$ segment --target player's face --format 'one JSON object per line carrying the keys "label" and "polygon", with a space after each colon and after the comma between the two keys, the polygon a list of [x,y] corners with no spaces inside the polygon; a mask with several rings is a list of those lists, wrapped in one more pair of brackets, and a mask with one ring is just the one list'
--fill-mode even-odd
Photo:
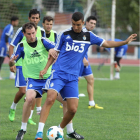
{"label": "player's face", "polygon": [[25,32],[26,30],[25,34],[23,31],[23,33],[26,38],[28,43],[32,43],[36,41],[36,31],[34,27],[30,29],[26,29]]}
{"label": "player's face", "polygon": [[96,26],[96,20],[91,20],[88,22],[86,22],[86,28],[88,31],[92,31]]}
{"label": "player's face", "polygon": [[40,21],[39,14],[34,14],[33,16],[32,14],[30,18],[29,16],[29,21],[34,23],[34,24],[38,25],[39,21]]}
{"label": "player's face", "polygon": [[82,29],[83,24],[84,26],[84,21],[80,20],[78,21],[74,21],[72,18],[72,26],[75,33],[80,33]]}
{"label": "player's face", "polygon": [[45,23],[42,23],[42,24],[44,28],[46,33],[50,33],[51,30],[53,25],[53,21],[52,20],[50,21],[45,20]]}
{"label": "player's face", "polygon": [[19,20],[15,20],[17,21],[14,21],[14,25],[12,26],[18,26],[19,22]]}

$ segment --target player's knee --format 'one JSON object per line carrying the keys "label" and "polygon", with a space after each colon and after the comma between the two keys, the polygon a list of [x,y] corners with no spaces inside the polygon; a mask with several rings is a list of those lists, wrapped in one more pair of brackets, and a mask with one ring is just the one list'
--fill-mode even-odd
{"label": "player's knee", "polygon": [[26,101],[29,106],[33,106],[32,105],[35,99],[34,97],[26,97]]}
{"label": "player's knee", "polygon": [[45,103],[46,103],[46,107],[48,105],[53,105],[55,101],[55,98],[53,96],[49,96],[48,98],[48,95]]}
{"label": "player's knee", "polygon": [[73,115],[77,112],[77,108],[75,107],[71,107],[73,108],[69,108],[68,111]]}
{"label": "player's knee", "polygon": [[20,87],[19,90],[19,91],[23,96],[26,92],[26,88],[24,87]]}
{"label": "player's knee", "polygon": [[92,85],[94,82],[94,78],[92,76],[88,78],[87,82]]}

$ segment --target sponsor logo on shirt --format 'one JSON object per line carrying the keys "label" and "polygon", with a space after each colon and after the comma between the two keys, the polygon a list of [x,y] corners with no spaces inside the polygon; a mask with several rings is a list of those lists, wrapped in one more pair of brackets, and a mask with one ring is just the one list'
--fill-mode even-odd
{"label": "sponsor logo on shirt", "polygon": [[84,50],[84,48],[85,44],[80,44],[80,46],[76,45],[75,46],[75,42],[74,44],[73,42],[71,46],[67,41],[66,43],[66,51],[72,51],[72,50],[76,52],[82,53]]}
{"label": "sponsor logo on shirt", "polygon": [[37,57],[41,56],[35,49],[34,51],[31,55],[30,57]]}
{"label": "sponsor logo on shirt", "polygon": [[71,37],[69,35],[65,38],[67,39],[70,39]]}

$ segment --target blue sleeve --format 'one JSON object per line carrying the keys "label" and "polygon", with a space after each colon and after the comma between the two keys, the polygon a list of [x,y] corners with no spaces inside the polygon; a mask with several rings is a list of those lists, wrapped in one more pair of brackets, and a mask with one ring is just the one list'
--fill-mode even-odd
{"label": "blue sleeve", "polygon": [[60,51],[63,43],[64,34],[62,33],[61,33],[57,36],[57,40],[56,43],[57,41],[55,48],[53,48],[57,51]]}
{"label": "blue sleeve", "polygon": [[20,43],[17,47],[12,57],[15,56],[19,55],[17,59],[16,58],[16,62],[22,57],[24,60],[24,49],[23,45],[20,45],[23,43]]}
{"label": "blue sleeve", "polygon": [[22,32],[22,28],[19,28],[16,33],[10,44],[15,47],[19,44],[17,43],[20,43],[23,38],[23,36],[24,36]]}
{"label": "blue sleeve", "polygon": [[49,51],[49,49],[51,49],[55,47],[55,43],[51,42],[50,40],[46,38],[42,38],[42,42],[47,51]]}
{"label": "blue sleeve", "polygon": [[9,24],[6,28],[5,33],[7,36],[10,36],[10,31],[11,33],[10,29],[10,25]]}
{"label": "blue sleeve", "polygon": [[95,45],[101,46],[102,46],[102,45],[104,41],[104,39],[103,39],[91,32],[90,33],[90,41],[92,45],[97,44]]}

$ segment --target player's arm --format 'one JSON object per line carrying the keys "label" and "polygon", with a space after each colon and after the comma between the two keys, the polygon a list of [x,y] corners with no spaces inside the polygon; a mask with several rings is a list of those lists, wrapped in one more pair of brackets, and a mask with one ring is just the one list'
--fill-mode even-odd
{"label": "player's arm", "polygon": [[86,58],[84,56],[83,62],[84,66],[88,66],[89,64]]}
{"label": "player's arm", "polygon": [[23,44],[24,43],[20,43],[15,51],[12,55],[9,62],[9,66],[12,67],[15,65],[16,61],[18,61],[21,57],[24,58]]}
{"label": "player's arm", "polygon": [[136,38],[137,34],[133,34],[131,35],[124,41],[117,42],[113,41],[105,41],[103,42],[102,47],[111,48],[118,47],[123,45],[128,44],[133,41],[137,39]]}
{"label": "player's arm", "polygon": [[[42,76],[47,73],[48,68],[52,65],[55,59],[51,54],[50,57],[51,58],[49,58],[47,63],[45,67],[42,71],[41,70],[39,75],[40,79],[44,77]],[[55,53],[59,53],[53,49],[51,49],[50,48],[51,52],[53,50],[54,52]]]}
{"label": "player's arm", "polygon": [[10,44],[9,49],[9,56],[11,57],[14,51],[14,48],[18,45],[19,41],[20,43],[23,37],[22,28],[19,28],[16,33]]}

